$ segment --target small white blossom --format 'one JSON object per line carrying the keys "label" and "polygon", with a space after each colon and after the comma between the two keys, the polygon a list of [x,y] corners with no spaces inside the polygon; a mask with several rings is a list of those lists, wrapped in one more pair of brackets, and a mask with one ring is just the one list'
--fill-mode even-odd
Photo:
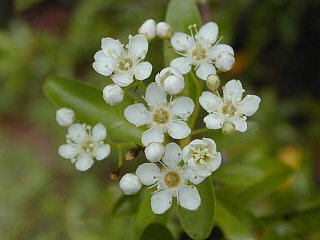
{"label": "small white blossom", "polygon": [[194,176],[184,169],[184,167],[179,165],[182,159],[182,152],[180,147],[175,143],[169,143],[165,148],[165,154],[162,160],[163,168],[160,169],[155,163],[146,163],[141,165],[137,168],[136,173],[142,183],[145,185],[158,188],[153,194],[151,198],[151,209],[156,214],[162,214],[170,208],[172,204],[172,198],[176,197],[179,205],[184,208],[192,211],[198,209],[201,203],[201,199],[197,189],[192,183]]}
{"label": "small white blossom", "polygon": [[188,117],[191,115],[194,109],[194,104],[191,98],[187,97],[178,97],[168,102],[166,93],[164,92],[154,83],[149,84],[146,90],[145,98],[144,98],[148,105],[148,110],[143,103],[138,103],[128,106],[123,113],[126,119],[137,127],[148,124],[150,128],[142,134],[142,142],[144,147],[153,142],[163,143],[164,139],[164,133],[167,132],[173,139],[181,139],[187,137],[191,132],[191,130],[186,122]]}
{"label": "small white blossom", "polygon": [[115,105],[121,102],[122,102],[124,96],[124,92],[123,91],[118,85],[112,84],[107,86],[103,89],[103,97],[106,102],[107,103],[111,105]]}
{"label": "small white blossom", "polygon": [[128,173],[124,175],[119,182],[119,186],[125,195],[133,195],[135,194],[141,189],[142,185],[142,184],[139,179],[139,177],[132,173]]}
{"label": "small white blossom", "polygon": [[207,91],[203,92],[199,99],[200,104],[209,114],[204,119],[207,128],[212,129],[219,129],[224,127],[232,131],[231,127],[233,126],[235,130],[242,132],[247,131],[247,121],[246,123],[247,116],[253,115],[257,110],[259,106],[261,100],[258,96],[252,95],[248,95],[242,99],[242,97],[244,90],[240,81],[238,80],[232,80],[227,82],[223,90],[223,98],[217,95]]}
{"label": "small white blossom", "polygon": [[[234,60],[234,54],[233,50],[230,46],[223,44],[218,44],[219,40],[217,42],[218,34],[218,25],[213,22],[208,22],[200,28],[198,33],[195,25],[189,27],[191,34],[191,36],[181,32],[174,33],[171,39],[171,46],[182,56],[172,60],[170,66],[178,69],[183,75],[191,71],[192,66],[194,66],[196,70],[196,74],[201,80],[206,80],[209,75],[216,74],[216,67],[222,71],[226,71],[233,66]],[[196,34],[194,35],[192,28],[195,28]]]}
{"label": "small white blossom", "polygon": [[144,150],[146,158],[151,162],[158,162],[163,157],[164,153],[164,147],[161,143],[153,142],[154,143],[150,143]]}
{"label": "small white blossom", "polygon": [[138,29],[139,34],[143,35],[148,41],[150,41],[156,37],[156,22],[152,19],[148,19],[140,26],[139,31]]}
{"label": "small white blossom", "polygon": [[71,125],[74,122],[75,118],[75,114],[73,110],[66,108],[60,108],[60,109],[56,111],[56,120],[58,124],[58,125],[66,127]]}
{"label": "small white blossom", "polygon": [[163,69],[156,75],[155,80],[159,87],[163,90],[168,94],[170,94],[174,95],[180,93],[184,88],[185,84],[183,75],[176,69],[171,67],[168,67]]}
{"label": "small white blossom", "polygon": [[129,36],[129,42],[126,50],[122,45],[119,40],[116,40],[109,37],[101,39],[101,48],[103,49],[97,52],[94,57],[95,61],[93,64],[93,68],[99,73],[105,76],[110,76],[114,83],[121,87],[125,87],[129,85],[133,82],[133,78],[140,80],[144,80],[149,77],[152,71],[152,66],[149,62],[143,61],[148,51],[148,43],[145,37],[141,35],[134,36]]}
{"label": "small white blossom", "polygon": [[215,90],[219,88],[220,84],[220,80],[218,76],[216,75],[209,75],[206,81],[206,84],[208,88],[214,91]]}
{"label": "small white blossom", "polygon": [[164,39],[168,39],[172,36],[172,32],[170,24],[169,24],[165,22],[161,22],[157,24],[156,28],[157,36],[160,38]]}
{"label": "small white blossom", "polygon": [[221,162],[221,154],[216,151],[216,144],[212,139],[208,138],[203,138],[202,140],[198,139],[191,141],[183,150],[183,159],[187,165],[192,168],[199,177],[207,177],[220,166]]}
{"label": "small white blossom", "polygon": [[110,152],[110,144],[105,144],[103,140],[105,139],[107,133],[105,128],[102,124],[98,124],[93,127],[83,124],[72,124],[68,129],[67,144],[61,145],[58,150],[59,153],[63,158],[70,159],[72,163],[74,163],[77,170],[81,171],[85,171],[89,169],[92,165],[94,163],[93,159],[102,160],[109,156]]}

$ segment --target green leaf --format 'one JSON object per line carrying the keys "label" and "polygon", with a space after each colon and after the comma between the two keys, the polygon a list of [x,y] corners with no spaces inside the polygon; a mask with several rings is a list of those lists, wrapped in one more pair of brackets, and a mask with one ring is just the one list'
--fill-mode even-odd
{"label": "green leaf", "polygon": [[144,231],[140,240],[151,240],[149,239],[156,240],[174,240],[174,239],[171,233],[164,225],[156,223],[152,223],[154,224],[150,224]]}
{"label": "green leaf", "polygon": [[115,216],[127,216],[135,214],[137,211],[142,197],[140,196],[143,195],[139,193],[131,196],[125,195],[124,195],[117,201],[112,211],[112,215]]}
{"label": "green leaf", "polygon": [[49,77],[44,85],[44,91],[47,97],[54,103],[60,107],[65,107],[73,109],[76,113],[76,117],[82,121],[93,125],[99,122],[105,126],[108,132],[108,135],[117,141],[124,143],[136,143],[140,142],[141,131],[125,119],[123,114],[124,108],[132,102],[127,95],[121,105],[115,106],[111,106],[105,103],[103,99],[101,90],[80,82],[59,77]]}
{"label": "green leaf", "polygon": [[209,177],[197,186],[201,199],[201,204],[199,208],[195,211],[190,211],[183,208],[179,206],[178,211],[178,215],[182,226],[184,230],[191,238],[196,239],[203,239],[207,238],[210,234],[212,230],[214,224],[215,206],[215,197],[213,185],[211,180]]}

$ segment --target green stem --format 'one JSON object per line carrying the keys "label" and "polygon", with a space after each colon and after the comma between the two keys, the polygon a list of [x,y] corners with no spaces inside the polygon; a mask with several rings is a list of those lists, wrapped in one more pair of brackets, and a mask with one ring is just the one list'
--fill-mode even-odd
{"label": "green stem", "polygon": [[194,136],[192,135],[196,135],[208,132],[211,130],[207,128],[200,128],[202,129],[197,129],[192,131],[191,135]]}
{"label": "green stem", "polygon": [[196,123],[199,113],[200,109],[200,105],[198,99],[202,93],[204,85],[204,81],[203,81],[196,77],[196,76],[193,70],[192,72],[191,70],[190,74],[193,81],[196,87],[195,92],[196,90],[196,94],[195,105],[194,111],[193,113],[190,121],[190,125],[191,129],[193,129]]}
{"label": "green stem", "polygon": [[122,148],[120,144],[118,147],[118,169],[120,169],[121,168],[123,164],[123,161]]}

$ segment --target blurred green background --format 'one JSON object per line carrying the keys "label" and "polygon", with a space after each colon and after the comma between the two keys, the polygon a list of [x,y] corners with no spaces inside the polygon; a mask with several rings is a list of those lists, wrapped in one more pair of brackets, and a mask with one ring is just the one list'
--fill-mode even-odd
{"label": "blurred green background", "polygon": [[[1,0],[0,5],[0,240],[19,239],[47,240],[56,239],[96,240],[105,239],[130,239],[131,229],[139,198],[130,199],[130,203],[118,204],[122,195],[115,182],[110,181],[110,172],[116,170],[117,159],[115,154],[106,160],[97,163],[86,173],[76,171],[73,164],[57,156],[57,147],[64,142],[65,130],[55,124],[55,108],[43,95],[42,86],[46,78],[53,74],[89,82],[101,88],[105,85],[105,78],[91,68],[94,53],[99,50],[101,37],[112,36],[126,43],[128,34],[134,34],[145,19],[152,18],[158,22],[164,20],[168,1],[148,0],[93,0]],[[228,222],[220,221],[214,229],[210,239],[232,239],[229,227],[253,233],[254,238],[260,239],[259,227],[255,226],[257,221],[271,229],[275,235],[272,239],[320,239],[320,103],[320,1],[259,0],[203,0],[198,2],[204,22],[212,20],[218,23],[224,43],[232,45],[236,52],[236,65],[232,71],[223,75],[224,82],[232,78],[240,79],[248,93],[257,94],[263,99],[260,108],[249,123],[249,130],[245,133],[232,136],[215,135],[219,149],[223,154],[225,164],[213,176],[218,194],[229,209]],[[162,41],[156,40],[151,43],[148,57],[154,66],[153,74],[162,69]],[[173,217],[170,227],[177,239],[188,239]],[[225,219],[228,212],[219,211],[216,218]],[[125,163],[128,168],[135,167],[136,162]],[[232,210],[242,208],[237,215]]]}

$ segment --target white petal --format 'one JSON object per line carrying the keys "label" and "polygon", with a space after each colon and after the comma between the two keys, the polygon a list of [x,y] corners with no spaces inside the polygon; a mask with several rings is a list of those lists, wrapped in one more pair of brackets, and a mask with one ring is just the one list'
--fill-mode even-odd
{"label": "white petal", "polygon": [[70,137],[70,139],[76,143],[80,143],[84,141],[88,138],[87,129],[86,131],[86,126],[81,124],[72,124],[68,129],[68,134]]}
{"label": "white petal", "polygon": [[145,99],[147,103],[154,106],[154,105],[159,106],[163,106],[163,102],[164,104],[166,101],[166,93],[154,82],[153,82],[149,84],[146,90]]}
{"label": "white petal", "polygon": [[104,37],[101,41],[101,46],[103,53],[107,56],[121,55],[121,54],[123,50],[123,46],[120,42],[119,40],[116,40],[109,37],[105,38]]}
{"label": "white petal", "polygon": [[214,159],[210,161],[208,166],[208,170],[212,172],[216,170],[220,167],[222,159],[221,161],[221,154],[218,152]]}
{"label": "white petal", "polygon": [[65,145],[61,145],[58,150],[59,155],[63,157],[63,158],[70,159],[75,158],[77,155],[79,151],[79,150],[77,146],[78,145],[72,144],[63,144]]}
{"label": "white petal", "polygon": [[170,122],[168,126],[168,132],[171,137],[175,139],[182,139],[188,136],[191,132],[191,130],[186,122],[182,121],[172,121],[174,122]]}
{"label": "white petal", "polygon": [[137,104],[129,105],[124,111],[124,115],[127,120],[131,123],[138,127],[146,124],[150,121],[150,117],[151,117],[150,113],[142,103],[135,103]]}
{"label": "white petal", "polygon": [[215,46],[210,49],[210,53],[209,54],[212,59],[216,59],[221,52],[227,52],[231,54],[232,55],[234,55],[234,51],[232,47],[228,45],[224,44],[219,44]]}
{"label": "white petal", "polygon": [[203,138],[202,141],[208,144],[208,146],[211,152],[216,152],[216,145],[215,141],[209,138]]}
{"label": "white petal", "polygon": [[205,178],[211,175],[211,174],[210,170],[205,167],[198,164],[197,163],[193,158],[192,158],[188,160],[187,165],[194,170],[195,174],[197,174],[199,177],[204,178]]}
{"label": "white petal", "polygon": [[170,143],[165,146],[165,154],[163,158],[162,159],[163,163],[169,167],[171,169],[175,169],[178,165],[179,163],[182,159],[182,151],[179,145],[175,143]]}
{"label": "white petal", "polygon": [[225,85],[223,90],[224,98],[226,101],[231,100],[233,103],[241,100],[242,96],[244,90],[243,90],[241,82],[238,80],[233,80],[235,79],[228,81]]}
{"label": "white petal", "polygon": [[104,144],[100,146],[94,148],[94,154],[96,159],[98,160],[102,160],[109,156],[110,154],[110,145],[108,144]]}
{"label": "white petal", "polygon": [[129,85],[133,82],[133,74],[132,74],[128,72],[124,72],[122,73],[116,74],[111,76],[111,78],[115,84],[116,84],[121,87],[125,87]]}
{"label": "white petal", "polygon": [[142,80],[146,79],[151,75],[152,69],[152,65],[148,62],[142,62],[138,64],[135,68],[135,78],[138,80]]}
{"label": "white petal", "polygon": [[184,169],[183,176],[186,180],[187,179],[194,184],[196,184],[196,185],[202,182],[206,177],[202,177],[198,176],[192,168],[187,165],[186,165]]}
{"label": "white petal", "polygon": [[168,210],[171,207],[172,203],[172,196],[169,189],[164,189],[153,194],[151,198],[151,207],[152,211],[156,214],[162,214]]}
{"label": "white petal", "polygon": [[251,116],[252,115],[258,110],[261,100],[258,96],[252,95],[248,95],[240,101],[238,109],[239,112],[247,116]]}
{"label": "white petal", "polygon": [[193,113],[195,105],[192,99],[188,97],[179,97],[175,99],[174,99],[172,103],[171,110],[174,115],[184,119],[188,117]]}
{"label": "white petal", "polygon": [[141,142],[142,140],[143,145],[146,146],[153,142],[163,143],[164,139],[164,135],[163,132],[162,127],[155,126],[142,133]]}
{"label": "white petal", "polygon": [[157,182],[158,181],[161,174],[159,167],[156,164],[152,163],[144,163],[137,168],[136,173],[140,180],[144,185],[151,185]]}
{"label": "white petal", "polygon": [[100,51],[96,52],[94,56],[95,61],[93,64],[93,68],[99,73],[105,76],[107,76],[111,75],[114,69],[114,65],[115,63],[114,59],[105,55],[101,49]]}
{"label": "white petal", "polygon": [[170,64],[170,67],[178,69],[181,74],[185,74],[191,71],[192,64],[189,58],[185,57],[179,57],[174,59],[173,59]]}
{"label": "white petal", "polygon": [[144,36],[140,35],[136,35],[134,36],[129,38],[128,51],[128,52],[130,56],[134,56],[137,58],[144,58],[148,51],[148,42],[146,38]]}
{"label": "white petal", "polygon": [[216,95],[210,92],[206,91],[205,90],[199,98],[199,102],[202,107],[209,113],[211,113],[218,110],[222,107],[222,102],[220,98]]}
{"label": "white petal", "polygon": [[184,33],[180,32],[175,32],[177,33],[174,33],[170,41],[173,48],[178,51],[185,51],[189,49],[191,45],[192,43],[193,45],[194,41],[191,36],[188,35]]}
{"label": "white petal", "polygon": [[94,162],[90,156],[86,154],[82,154],[77,160],[75,164],[76,169],[80,171],[85,171],[89,169],[93,164]]}
{"label": "white petal", "polygon": [[197,68],[196,73],[196,74],[200,79],[205,80],[207,79],[209,75],[211,75],[216,74],[216,70],[213,64],[207,63],[201,63],[199,67]]}
{"label": "white petal", "polygon": [[206,127],[210,129],[220,129],[222,126],[225,120],[225,116],[223,114],[219,113],[211,113],[204,118],[204,122],[206,123]]}
{"label": "white petal", "polygon": [[180,206],[184,208],[192,211],[197,210],[201,203],[201,199],[197,189],[193,186],[180,186],[178,190],[179,202]]}
{"label": "white petal", "polygon": [[101,124],[99,123],[93,127],[92,132],[92,137],[94,141],[100,141],[105,139],[107,134],[106,128]]}
{"label": "white petal", "polygon": [[217,24],[213,22],[208,22],[200,28],[198,35],[204,39],[205,39],[206,42],[212,44],[217,40],[218,34],[219,29]]}
{"label": "white petal", "polygon": [[247,123],[245,119],[243,118],[235,117],[231,117],[226,121],[233,123],[235,126],[235,130],[242,132],[245,132],[247,129]]}

